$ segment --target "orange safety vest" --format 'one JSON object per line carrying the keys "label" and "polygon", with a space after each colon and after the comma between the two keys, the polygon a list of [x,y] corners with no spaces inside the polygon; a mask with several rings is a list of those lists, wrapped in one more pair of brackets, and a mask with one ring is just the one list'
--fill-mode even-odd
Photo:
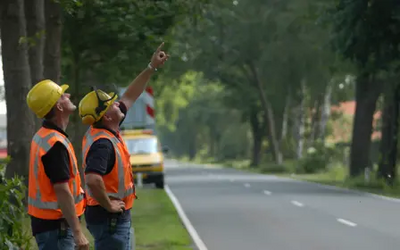
{"label": "orange safety vest", "polygon": [[28,214],[41,219],[55,220],[63,217],[63,214],[59,206],[53,186],[46,174],[44,168],[41,158],[51,149],[56,142],[60,142],[65,146],[69,153],[70,171],[70,178],[68,181],[69,188],[74,198],[76,212],[77,216],[81,216],[84,212],[85,208],[85,204],[84,191],[81,187],[81,181],[74,149],[71,143],[65,135],[55,130],[42,127],[34,136],[31,144],[30,155],[29,175],[28,198]]}
{"label": "orange safety vest", "polygon": [[[106,192],[109,197],[115,198],[124,201],[126,210],[132,208],[136,196],[135,187],[133,181],[133,176],[130,161],[130,154],[125,143],[122,138],[118,138],[108,130],[95,128],[91,126],[83,137],[82,149],[83,157],[83,168],[86,168],[86,158],[92,144],[96,141],[102,138],[109,139],[113,145],[115,153],[115,161],[114,166],[111,172],[103,176],[102,177],[105,186]],[[92,206],[99,205],[98,201],[96,201],[86,184],[87,198],[87,205]]]}

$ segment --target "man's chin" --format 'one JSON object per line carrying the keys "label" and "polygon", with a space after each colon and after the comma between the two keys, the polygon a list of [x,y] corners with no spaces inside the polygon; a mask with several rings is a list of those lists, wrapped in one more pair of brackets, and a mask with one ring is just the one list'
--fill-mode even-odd
{"label": "man's chin", "polygon": [[76,106],[72,106],[70,107],[64,111],[66,113],[70,115],[74,113],[77,109],[77,107]]}
{"label": "man's chin", "polygon": [[120,124],[122,122],[125,117],[126,116],[122,113],[121,113],[118,118],[119,118],[118,121]]}

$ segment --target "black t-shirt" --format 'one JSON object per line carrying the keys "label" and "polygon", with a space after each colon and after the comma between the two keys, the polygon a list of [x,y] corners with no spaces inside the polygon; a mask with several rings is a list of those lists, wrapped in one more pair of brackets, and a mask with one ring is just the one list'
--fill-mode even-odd
{"label": "black t-shirt", "polygon": [[[90,173],[94,173],[98,174],[102,176],[107,174],[111,172],[114,166],[116,157],[113,144],[110,140],[105,138],[101,138],[92,144],[89,150],[87,155],[86,160],[85,174]],[[85,213],[85,219],[88,223],[93,224],[97,224],[102,223],[108,220],[111,216],[116,215],[110,213],[99,205],[95,206],[87,206]],[[130,210],[127,210],[119,216],[119,220],[124,221],[130,221]],[[122,113],[127,114],[127,109],[124,103],[120,102],[119,107]],[[114,131],[99,125],[94,125],[94,127],[99,128],[105,129],[111,132],[118,138],[117,133]],[[120,124],[123,122],[122,120]]]}
{"label": "black t-shirt", "polygon": [[[41,159],[44,167],[45,173],[50,180],[52,184],[66,182],[70,179],[69,158],[69,154],[67,148],[60,142],[56,142],[53,146]],[[31,216],[31,224],[33,236],[38,233],[59,229],[61,221],[65,221],[65,219],[51,220],[46,220],[38,218]],[[55,130],[61,133],[67,137],[69,136],[62,130],[53,123],[49,121],[44,121],[42,125],[45,128]]]}

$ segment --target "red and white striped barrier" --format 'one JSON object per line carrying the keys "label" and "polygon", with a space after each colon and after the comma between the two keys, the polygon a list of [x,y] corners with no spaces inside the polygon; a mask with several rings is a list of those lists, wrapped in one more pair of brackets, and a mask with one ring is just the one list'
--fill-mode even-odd
{"label": "red and white striped barrier", "polygon": [[147,87],[143,94],[144,101],[146,105],[146,124],[155,124],[155,110],[153,90],[152,87]]}

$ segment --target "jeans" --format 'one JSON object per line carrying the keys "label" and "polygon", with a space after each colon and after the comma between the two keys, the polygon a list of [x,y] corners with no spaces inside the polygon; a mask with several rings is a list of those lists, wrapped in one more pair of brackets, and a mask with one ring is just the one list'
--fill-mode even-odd
{"label": "jeans", "polygon": [[104,223],[100,224],[87,224],[87,228],[95,239],[95,250],[135,250],[134,234],[134,230],[131,226],[131,221],[126,221],[124,222],[118,222],[113,232],[110,231],[110,226],[109,222]]}
{"label": "jeans", "polygon": [[70,228],[67,228],[63,236],[62,234],[61,234],[59,229],[36,234],[35,237],[39,250],[73,250],[75,249],[75,245],[73,236],[72,232]]}

